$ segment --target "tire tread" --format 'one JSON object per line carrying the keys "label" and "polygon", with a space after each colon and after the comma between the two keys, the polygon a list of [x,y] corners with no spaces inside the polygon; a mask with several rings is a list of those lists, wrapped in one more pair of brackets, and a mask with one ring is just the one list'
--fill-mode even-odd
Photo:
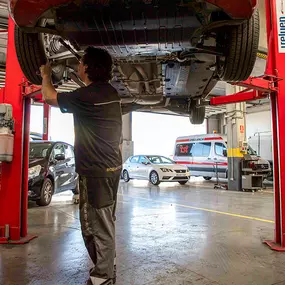
{"label": "tire tread", "polygon": [[204,122],[206,109],[202,106],[198,108],[195,100],[192,100],[190,104],[190,109],[189,111],[190,115],[189,117],[191,124],[202,124]]}
{"label": "tire tread", "polygon": [[32,83],[37,85],[41,85],[42,80],[40,75],[37,75],[40,66],[46,62],[46,58],[41,49],[40,45],[39,34],[30,34],[22,32],[19,27],[15,26],[15,44],[17,56],[20,65],[23,72],[28,80]]}
{"label": "tire tread", "polygon": [[228,39],[228,43],[229,53],[227,56],[226,60],[223,74],[220,76],[222,80],[229,82],[237,82],[246,80],[250,75],[254,67],[256,59],[258,49],[259,37],[259,14],[257,9],[253,14],[252,18],[247,21],[239,26],[236,26],[231,29],[230,35]]}
{"label": "tire tread", "polygon": [[[40,75],[38,75],[40,66],[46,63],[47,59],[43,48],[41,43],[40,34],[34,33],[27,33],[23,32],[20,28],[16,26],[14,31],[15,45],[18,61],[23,72],[30,83],[37,85],[42,85],[42,79]],[[60,71],[56,73],[53,71],[52,81],[56,84],[61,81],[65,68],[65,64],[60,63]]]}

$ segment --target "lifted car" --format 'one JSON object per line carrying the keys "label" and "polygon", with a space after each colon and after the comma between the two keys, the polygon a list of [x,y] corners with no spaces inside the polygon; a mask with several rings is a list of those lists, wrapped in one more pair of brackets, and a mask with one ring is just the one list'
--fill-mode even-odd
{"label": "lifted car", "polygon": [[255,0],[135,0],[47,0],[43,1],[25,0],[9,0],[9,8],[17,26],[15,30],[16,50],[21,67],[28,80],[34,84],[41,85],[41,79],[38,73],[39,66],[48,60],[52,62],[54,83],[73,78],[78,64],[75,55],[82,54],[87,46],[95,46],[107,49],[115,60],[113,85],[118,91],[122,99],[123,112],[126,113],[147,106],[158,106],[179,114],[189,114],[191,123],[198,124],[204,122],[205,112],[204,101],[218,81],[235,82],[246,80],[252,72],[256,58],[259,39],[259,16]]}

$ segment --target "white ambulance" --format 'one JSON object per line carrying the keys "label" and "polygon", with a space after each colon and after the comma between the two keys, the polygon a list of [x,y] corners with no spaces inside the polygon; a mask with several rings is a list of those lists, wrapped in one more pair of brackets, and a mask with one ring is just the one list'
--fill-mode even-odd
{"label": "white ambulance", "polygon": [[[176,141],[173,160],[177,163],[184,165],[187,165],[190,170],[191,176],[202,176],[205,180],[209,180],[213,177],[227,178],[228,170],[227,148],[226,137],[218,134],[210,134],[206,135],[201,135],[182,137],[178,137]],[[248,154],[256,158],[251,167],[265,176],[269,175],[272,170],[268,161],[261,158],[257,158],[256,152],[248,145]]]}

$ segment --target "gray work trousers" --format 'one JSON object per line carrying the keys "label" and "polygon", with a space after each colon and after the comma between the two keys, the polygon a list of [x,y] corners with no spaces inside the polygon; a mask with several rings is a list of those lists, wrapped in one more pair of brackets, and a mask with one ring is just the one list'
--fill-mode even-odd
{"label": "gray work trousers", "polygon": [[120,173],[112,175],[114,177],[103,178],[79,176],[80,204],[80,219],[83,238],[90,257],[94,264],[94,268],[90,270],[90,276],[105,279],[110,279],[115,278],[114,273],[115,245],[115,215],[118,187],[120,179]]}

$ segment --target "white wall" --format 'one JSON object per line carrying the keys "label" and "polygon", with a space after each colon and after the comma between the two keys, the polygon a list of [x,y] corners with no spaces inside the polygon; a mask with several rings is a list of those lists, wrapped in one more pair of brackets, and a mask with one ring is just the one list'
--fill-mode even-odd
{"label": "white wall", "polygon": [[155,154],[160,155],[169,156],[173,155],[174,145],[177,137],[182,136],[192,135],[199,134],[206,134],[206,125],[205,121],[202,125],[191,125],[188,117],[184,117],[165,115],[146,113],[133,112],[132,117],[132,130],[134,145],[134,154]]}
{"label": "white wall", "polygon": [[43,133],[43,106],[36,105],[32,105],[31,108],[30,126],[30,132],[35,132],[41,134]]}
{"label": "white wall", "polygon": [[51,108],[50,134],[51,140],[58,141],[62,141],[68,143],[72,145],[74,144],[74,126],[73,115],[71,114],[62,114],[59,108]]}
{"label": "white wall", "polygon": [[247,114],[246,119],[246,133],[248,140],[249,145],[263,158],[268,160],[272,160],[273,154],[272,143],[271,120],[271,111],[263,111],[257,113]]}
{"label": "white wall", "polygon": [[260,132],[271,132],[271,112],[269,111],[263,111],[257,113],[247,114],[246,119],[246,134],[247,138],[254,136],[255,133]]}
{"label": "white wall", "polygon": [[[63,141],[69,143],[73,145],[74,143],[74,133],[73,114],[62,114],[59,108],[51,108],[50,134],[50,139],[56,141]],[[42,134],[43,132],[43,106],[31,105],[31,109],[30,132],[36,132]]]}

